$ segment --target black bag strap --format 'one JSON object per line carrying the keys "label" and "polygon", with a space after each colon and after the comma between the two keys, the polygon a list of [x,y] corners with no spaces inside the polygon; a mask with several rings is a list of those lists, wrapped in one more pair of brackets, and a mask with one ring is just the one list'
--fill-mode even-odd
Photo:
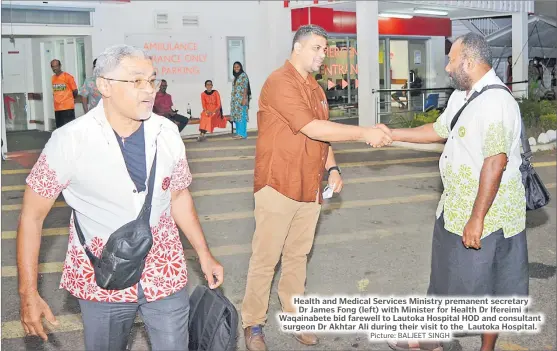
{"label": "black bag strap", "polygon": [[154,186],[156,172],[156,168],[157,152],[155,153],[150,173],[149,177],[147,193],[142,209],[138,215],[138,219],[149,219],[151,212],[152,205],[152,201]]}
{"label": "black bag strap", "polygon": [[[138,216],[138,219],[149,219],[151,211],[152,203],[152,198],[154,187],[154,182],[156,171],[157,150],[155,153],[149,177],[147,193],[143,206]],[[75,209],[72,209],[73,215],[74,226],[76,231],[77,236],[81,244],[84,248],[87,255],[94,265],[97,263],[98,259],[89,249],[86,244],[85,240],[84,235],[78,222],[76,213]]]}
{"label": "black bag strap", "polygon": [[453,129],[457,122],[464,109],[468,106],[468,104],[472,101],[478,96],[480,95],[486,90],[487,86],[480,91],[481,92],[475,91],[472,95],[460,109],[455,115],[452,120],[449,131]]}
{"label": "black bag strap", "polygon": [[[521,142],[523,150],[522,154],[524,159],[528,162],[529,162],[532,156],[532,152],[526,134],[526,130],[523,119],[521,117]],[[505,86],[501,85],[488,85],[490,86],[486,86],[485,90],[494,89],[499,89],[507,91],[512,97],[513,96],[511,91]]]}
{"label": "black bag strap", "polygon": [[[450,130],[452,130],[454,126],[457,122],[460,115],[464,109],[471,101],[484,92],[491,89],[500,89],[506,91],[514,97],[511,92],[506,86],[497,84],[487,85],[479,92],[476,91],[464,105],[457,113],[453,118]],[[523,158],[528,164],[532,156],[531,149],[526,135],[525,128],[526,130],[522,117],[521,119],[521,140],[523,152]]]}

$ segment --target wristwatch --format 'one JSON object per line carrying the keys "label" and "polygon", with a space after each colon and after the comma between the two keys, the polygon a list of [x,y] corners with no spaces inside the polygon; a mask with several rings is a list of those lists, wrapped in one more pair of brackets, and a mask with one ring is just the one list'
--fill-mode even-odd
{"label": "wristwatch", "polygon": [[336,170],[337,170],[340,176],[341,172],[341,171],[339,167],[337,166],[333,166],[331,167],[327,170],[329,175],[330,175],[331,171]]}

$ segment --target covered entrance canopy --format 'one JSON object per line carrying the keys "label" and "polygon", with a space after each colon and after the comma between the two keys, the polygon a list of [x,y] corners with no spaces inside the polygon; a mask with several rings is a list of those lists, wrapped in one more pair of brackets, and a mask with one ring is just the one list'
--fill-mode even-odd
{"label": "covered entrance canopy", "polygon": [[[545,17],[536,15],[530,15],[528,22],[528,47],[529,57],[540,57],[545,58],[557,57],[557,24],[555,19]],[[502,51],[507,48],[506,52],[509,53],[512,46],[512,25],[510,25],[486,37],[492,47]],[[502,56],[506,53],[501,52]]]}

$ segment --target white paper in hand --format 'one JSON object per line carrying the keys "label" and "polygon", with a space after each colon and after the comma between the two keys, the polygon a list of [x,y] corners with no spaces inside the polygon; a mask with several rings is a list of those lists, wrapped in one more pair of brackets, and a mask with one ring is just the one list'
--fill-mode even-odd
{"label": "white paper in hand", "polygon": [[325,188],[323,192],[323,199],[328,199],[332,197],[333,195],[334,183],[332,187],[331,188],[328,184]]}

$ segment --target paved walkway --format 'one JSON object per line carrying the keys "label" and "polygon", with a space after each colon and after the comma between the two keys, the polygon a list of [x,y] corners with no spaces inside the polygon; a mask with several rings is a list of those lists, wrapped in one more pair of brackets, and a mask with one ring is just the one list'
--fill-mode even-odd
{"label": "paved walkway", "polygon": [[[430,244],[435,210],[442,188],[438,172],[439,153],[407,150],[402,148],[373,149],[357,143],[343,143],[334,145],[346,184],[342,194],[331,199],[324,206],[308,268],[307,291],[313,294],[329,295],[366,293],[386,296],[420,294],[426,292],[429,276]],[[254,227],[253,213],[252,176],[255,139],[253,135],[247,140],[231,140],[229,136],[212,137],[202,143],[186,140],[187,152],[194,178],[191,188],[206,236],[213,252],[226,268],[225,293],[237,307],[241,307]],[[6,161],[2,164],[2,348],[6,350],[83,350],[82,328],[77,301],[58,287],[67,243],[67,227],[70,211],[61,197],[46,219],[41,249],[39,283],[40,293],[50,305],[62,325],[51,334],[51,341],[45,345],[37,337],[25,337],[19,321],[19,301],[17,290],[15,235],[25,179],[35,156],[27,156],[27,162]],[[554,200],[547,208],[528,214],[531,291],[534,300],[532,312],[544,311],[547,322],[540,334],[502,335],[497,350],[555,350],[556,344],[556,209]],[[280,310],[274,279],[268,325],[265,329],[270,350],[389,350],[385,343],[370,343],[364,334],[341,334],[324,336],[317,347],[303,347],[288,335],[280,332],[274,314]],[[556,153],[552,151],[534,154],[537,169],[556,200]],[[184,238],[184,246],[188,254],[190,280],[189,289],[193,289],[201,277],[198,263]],[[147,340],[143,325],[139,321],[134,328],[131,350],[147,350]],[[457,339],[456,350],[478,350],[480,338],[470,336]],[[244,350],[244,339],[240,336],[239,349]]]}

